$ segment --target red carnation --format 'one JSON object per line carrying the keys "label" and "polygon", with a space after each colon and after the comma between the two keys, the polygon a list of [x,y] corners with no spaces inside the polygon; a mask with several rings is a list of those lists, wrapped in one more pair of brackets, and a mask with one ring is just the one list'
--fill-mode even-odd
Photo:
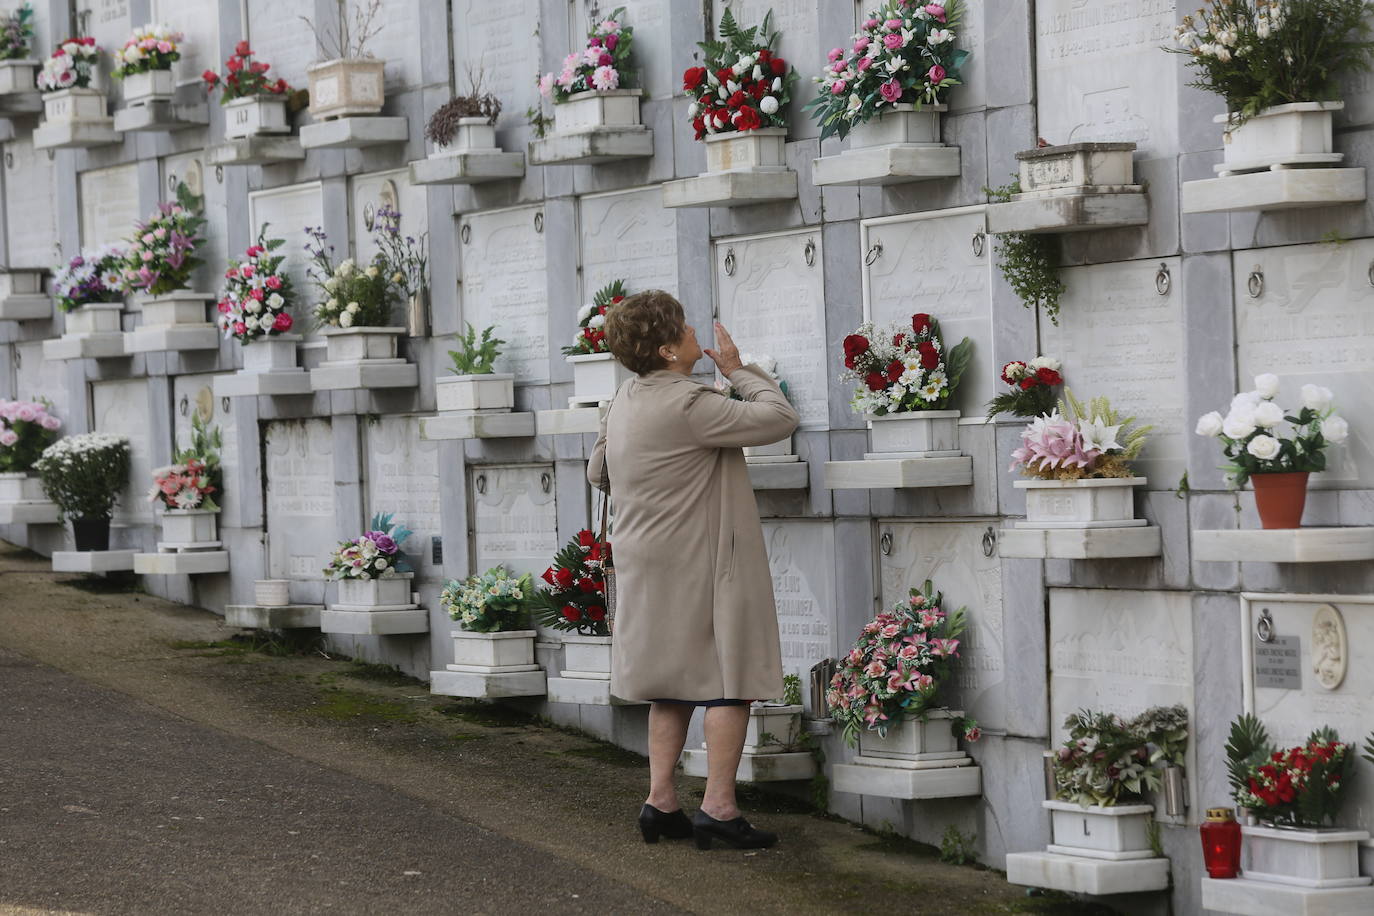
{"label": "red carnation", "polygon": [[610,300],[611,304],[616,304],[624,300],[625,297],[622,295],[616,295]]}
{"label": "red carnation", "polygon": [[746,100],[744,93],[741,91],[736,91],[728,97],[726,104],[730,109],[738,109]]}
{"label": "red carnation", "polygon": [[588,619],[594,622],[600,622],[604,620],[606,616],[606,611],[604,607],[598,605],[588,606],[586,613]]}
{"label": "red carnation", "polygon": [[253,73],[262,74],[267,72],[270,68],[269,64],[262,62],[252,62],[250,65],[250,69]]}
{"label": "red carnation", "polygon": [[565,589],[570,588],[573,584],[575,577],[571,570],[561,568],[555,571],[556,582],[558,587]]}
{"label": "red carnation", "polygon": [[1036,378],[1039,383],[1048,386],[1055,386],[1062,383],[1062,378],[1059,372],[1047,367],[1042,367],[1037,370]]}
{"label": "red carnation", "polygon": [[887,369],[887,376],[890,382],[896,382],[901,376],[905,370],[905,366],[899,360],[893,360],[889,365]]}
{"label": "red carnation", "polygon": [[1038,384],[1037,378],[1033,376],[1028,376],[1020,381],[1018,384],[1022,390],[1030,390]]}
{"label": "red carnation", "polygon": [[582,611],[574,605],[569,604],[562,608],[561,613],[565,620],[574,623],[579,622],[582,618]]}
{"label": "red carnation", "polygon": [[773,58],[769,63],[773,74],[776,76],[783,76],[786,71],[786,63],[784,59],[780,58]]}
{"label": "red carnation", "polygon": [[706,133],[704,121],[704,117],[698,116],[692,120],[691,124],[695,132],[695,139],[700,140],[704,137]]}
{"label": "red carnation", "polygon": [[207,86],[211,87],[215,86],[218,82],[219,77],[214,71],[207,69],[202,73],[202,79],[206,82]]}
{"label": "red carnation", "polygon": [[278,332],[285,332],[290,330],[293,325],[293,320],[287,312],[279,312],[274,320],[273,327]]}
{"label": "red carnation", "polygon": [[865,378],[865,381],[869,389],[873,391],[881,391],[885,389],[888,383],[886,378],[882,372],[869,372]]}
{"label": "red carnation", "polygon": [[752,90],[752,94],[756,100],[761,100],[769,94],[770,90],[770,84],[764,81],[760,81],[755,83]]}
{"label": "red carnation", "polygon": [[931,326],[931,319],[929,314],[925,313],[916,313],[912,319],[913,331],[917,334],[924,334]]}
{"label": "red carnation", "polygon": [[686,70],[683,77],[683,85],[684,91],[692,92],[700,87],[707,77],[707,69],[704,67],[693,67]]}
{"label": "red carnation", "polygon": [[252,54],[249,42],[246,40],[240,40],[235,47],[235,54],[239,56],[248,56]]}
{"label": "red carnation", "polygon": [[736,115],[734,121],[737,130],[744,131],[759,129],[762,125],[762,120],[757,110],[747,106],[741,108]]}
{"label": "red carnation", "polygon": [[722,85],[733,79],[734,75],[732,70],[728,68],[723,68],[715,72],[717,77],[717,78]]}
{"label": "red carnation", "polygon": [[766,48],[757,49],[757,59],[761,62],[769,61],[772,57],[772,53],[770,49]]}

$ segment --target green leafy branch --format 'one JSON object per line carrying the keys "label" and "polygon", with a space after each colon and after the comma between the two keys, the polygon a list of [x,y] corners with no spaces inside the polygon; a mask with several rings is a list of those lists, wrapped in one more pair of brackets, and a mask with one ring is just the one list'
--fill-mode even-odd
{"label": "green leafy branch", "polygon": [[[1060,297],[1067,290],[1058,273],[1062,256],[1057,234],[1002,233],[995,235],[995,251],[1000,273],[1026,308],[1041,307],[1054,325],[1058,325]],[[1013,195],[1021,192],[1019,177],[1013,177],[1012,183],[999,187],[984,187],[984,191],[992,202],[1009,202]]]}

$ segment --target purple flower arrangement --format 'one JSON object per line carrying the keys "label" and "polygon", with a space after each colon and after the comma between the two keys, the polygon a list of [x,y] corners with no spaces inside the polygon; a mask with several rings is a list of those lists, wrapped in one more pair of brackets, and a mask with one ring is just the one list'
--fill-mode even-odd
{"label": "purple flower arrangement", "polygon": [[176,203],[162,203],[155,214],[146,221],[136,225],[123,266],[123,280],[127,287],[155,296],[188,288],[192,273],[202,262],[194,253],[205,241],[200,232],[206,220],[199,215],[202,200],[191,193],[184,183],[178,185]]}

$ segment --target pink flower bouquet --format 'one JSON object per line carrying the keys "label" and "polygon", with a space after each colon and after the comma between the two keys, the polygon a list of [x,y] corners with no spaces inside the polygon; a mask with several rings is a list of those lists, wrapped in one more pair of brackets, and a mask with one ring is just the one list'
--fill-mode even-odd
{"label": "pink flower bouquet", "polygon": [[1138,457],[1152,427],[1144,426],[1129,429],[1135,422],[1133,417],[1121,417],[1105,398],[1099,397],[1085,403],[1078,400],[1066,389],[1057,409],[1034,419],[1021,433],[1022,445],[1012,453],[1013,461],[1010,470],[1020,469],[1025,476],[1051,480],[1071,480],[1097,478],[1125,478],[1133,476],[1128,463]]}
{"label": "pink flower bouquet", "polygon": [[565,58],[561,72],[556,76],[551,72],[539,78],[538,85],[543,95],[552,97],[555,102],[563,102],[571,95],[585,91],[607,91],[628,87],[633,80],[634,72],[630,67],[630,57],[633,40],[633,28],[623,25],[625,8],[617,8],[607,19],[593,26],[588,35],[586,46],[582,51],[575,51]]}
{"label": "pink flower bouquet", "polygon": [[61,421],[50,412],[52,405],[44,400],[28,401],[0,399],[0,473],[25,473],[32,469],[44,449],[57,439]]}
{"label": "pink flower bouquet", "polygon": [[225,274],[225,286],[217,304],[219,326],[226,336],[235,338],[245,345],[261,337],[274,336],[289,332],[293,326],[292,316],[286,311],[293,299],[290,277],[281,270],[285,257],[273,253],[285,243],[283,239],[268,239],[264,223],[255,243],[247,249],[244,261],[231,260]]}
{"label": "pink flower bouquet", "polygon": [[206,241],[200,233],[205,221],[199,214],[202,199],[192,194],[182,182],[177,189],[177,203],[163,203],[147,221],[136,225],[123,268],[124,283],[131,288],[155,296],[187,288],[192,274],[201,262],[194,253]]}

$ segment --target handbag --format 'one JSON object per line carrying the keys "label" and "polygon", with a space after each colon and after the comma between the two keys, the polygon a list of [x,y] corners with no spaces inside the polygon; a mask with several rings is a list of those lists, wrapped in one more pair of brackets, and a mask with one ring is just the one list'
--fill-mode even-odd
{"label": "handbag", "polygon": [[616,577],[613,559],[613,552],[607,539],[610,495],[608,491],[603,497],[600,528],[597,538],[603,549],[603,574],[607,629],[613,631],[617,604],[616,587]]}

